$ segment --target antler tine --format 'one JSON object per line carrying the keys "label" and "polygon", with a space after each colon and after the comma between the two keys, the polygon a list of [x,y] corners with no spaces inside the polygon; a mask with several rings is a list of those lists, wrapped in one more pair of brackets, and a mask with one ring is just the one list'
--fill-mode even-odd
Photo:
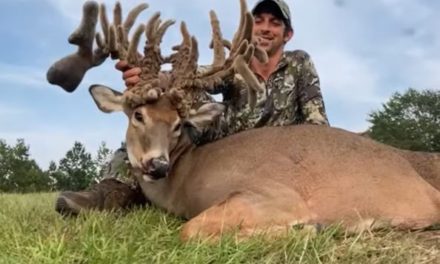
{"label": "antler tine", "polygon": [[197,63],[199,55],[198,48],[198,44],[197,40],[193,35],[191,38],[191,50],[190,54],[186,67],[186,72],[189,74],[194,75],[197,71],[198,66]]}
{"label": "antler tine", "polygon": [[178,80],[176,80],[174,85],[182,87],[184,89],[190,88],[195,85],[194,89],[201,86],[196,84],[201,81],[195,78],[198,66],[197,63],[199,54],[198,51],[198,43],[195,37],[193,35],[190,40],[190,44],[189,48],[190,48],[188,56],[182,61],[181,71],[179,71],[179,76]]}
{"label": "antler tine", "polygon": [[128,33],[134,24],[136,19],[141,12],[149,7],[149,5],[145,3],[142,3],[133,8],[129,13],[123,25],[127,33]]}
{"label": "antler tine", "polygon": [[[104,3],[102,3],[100,4],[99,13],[100,21],[102,32],[104,36],[104,40],[105,38],[107,40],[109,37],[109,22],[106,13],[106,7]],[[101,33],[96,33],[99,34]]]}
{"label": "antler tine", "polygon": [[100,50],[104,53],[110,54],[113,59],[130,60],[131,63],[136,63],[138,59],[134,54],[133,50],[138,46],[133,45],[138,44],[140,36],[139,32],[140,28],[137,29],[132,39],[136,43],[130,43],[128,39],[128,35],[131,28],[139,14],[149,6],[146,4],[141,4],[132,9],[127,18],[123,23],[122,8],[120,2],[116,2],[113,12],[113,22],[110,26],[106,11],[106,6],[103,4],[100,5],[100,19],[102,31],[104,39],[100,33],[96,33],[96,41]]}
{"label": "antler tine", "polygon": [[160,18],[160,12],[156,12],[150,19],[147,24],[146,33],[146,35],[148,43],[151,43],[151,39],[152,41],[154,38],[154,34],[156,30],[157,22]]}
{"label": "antler tine", "polygon": [[182,45],[186,45],[186,46],[190,45],[191,41],[191,37],[190,34],[188,30],[185,22],[182,22],[181,25],[181,33],[183,38]]}
{"label": "antler tine", "polygon": [[214,51],[214,59],[212,64],[213,68],[220,66],[224,64],[226,56],[225,54],[223,40],[222,33],[220,27],[220,23],[216,14],[215,11],[211,10],[210,12],[210,16],[212,29],[212,38],[213,36],[212,44]]}
{"label": "antler tine", "polygon": [[158,46],[161,42],[166,31],[171,25],[175,24],[175,21],[173,20],[165,20],[160,26],[157,31],[156,43]]}
{"label": "antler tine", "polygon": [[145,30],[145,26],[142,24],[140,24],[133,35],[132,39],[129,44],[127,58],[127,62],[130,64],[135,65],[139,65],[139,58],[137,50],[137,48],[139,44],[141,36],[144,32]]}
{"label": "antler tine", "polygon": [[160,19],[160,13],[156,12],[150,19],[147,24],[145,32],[147,40],[144,50],[144,56],[142,64],[142,68],[143,68],[141,76],[142,80],[148,80],[152,79],[157,78],[161,66],[164,60],[160,52],[160,44],[165,33],[168,28],[176,22],[172,20],[168,20],[162,23]]}
{"label": "antler tine", "polygon": [[243,41],[245,40],[251,43],[252,39],[253,18],[252,14],[249,12],[245,12],[244,15],[243,23],[235,35],[235,39],[233,40],[231,49],[230,54],[235,54]]}
{"label": "antler tine", "polygon": [[226,57],[224,47],[230,48],[230,44],[227,40],[223,39],[222,32],[221,33],[220,23],[216,14],[212,9],[210,12],[210,17],[212,32],[212,39],[210,44],[210,48],[212,48],[214,53],[214,57],[212,65],[208,66],[205,70],[199,72],[199,78],[205,77],[214,74],[219,71],[222,70],[226,62]]}
{"label": "antler tine", "polygon": [[198,56],[199,56],[198,49],[198,43],[195,37],[193,35],[190,39],[189,53],[187,57],[183,57],[182,68],[179,72],[172,84],[172,88],[170,93],[174,98],[173,100],[178,102],[176,107],[179,115],[183,117],[187,116],[192,108],[193,103],[195,102],[194,97],[199,91],[202,86],[201,80],[195,77],[198,68],[197,64]]}
{"label": "antler tine", "polygon": [[122,8],[120,2],[116,2],[113,13],[113,23],[116,27],[122,24]]}
{"label": "antler tine", "polygon": [[110,53],[112,59],[116,59],[121,57],[122,53],[118,51],[119,44],[118,46],[117,39],[117,34],[116,30],[115,25],[110,25],[108,31],[109,29],[108,47],[108,49]]}
{"label": "antler tine", "polygon": [[171,55],[169,60],[171,61],[172,65],[172,73],[173,79],[179,78],[182,75],[183,71],[183,66],[185,62],[190,55],[191,51],[191,37],[186,26],[185,22],[182,21],[180,25],[180,29],[182,37],[182,41],[180,45],[173,47],[173,50],[177,50],[175,51],[177,52]]}
{"label": "antler tine", "polygon": [[240,44],[242,37],[244,29],[245,30],[246,18],[246,14],[248,11],[246,0],[240,0],[240,20],[237,32],[234,35],[231,45],[231,52],[236,50]]}

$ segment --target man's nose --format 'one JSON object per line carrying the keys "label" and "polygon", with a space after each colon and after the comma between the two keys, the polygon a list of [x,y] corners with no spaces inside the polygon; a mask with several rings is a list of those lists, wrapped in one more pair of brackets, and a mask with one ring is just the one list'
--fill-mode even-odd
{"label": "man's nose", "polygon": [[266,33],[270,31],[270,27],[269,23],[265,22],[261,22],[263,23],[259,23],[256,27],[257,31],[260,31],[262,33]]}

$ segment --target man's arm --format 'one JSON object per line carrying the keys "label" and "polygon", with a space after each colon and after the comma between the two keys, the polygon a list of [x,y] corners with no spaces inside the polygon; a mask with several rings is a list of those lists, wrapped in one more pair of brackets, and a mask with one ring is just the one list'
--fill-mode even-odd
{"label": "man's arm", "polygon": [[314,124],[321,125],[329,125],[328,119],[325,111],[325,107],[322,95],[320,88],[320,83],[318,75],[314,65],[310,57],[306,52],[302,52],[303,62],[299,71],[299,87],[300,91],[299,98],[300,110],[303,116],[304,123]]}

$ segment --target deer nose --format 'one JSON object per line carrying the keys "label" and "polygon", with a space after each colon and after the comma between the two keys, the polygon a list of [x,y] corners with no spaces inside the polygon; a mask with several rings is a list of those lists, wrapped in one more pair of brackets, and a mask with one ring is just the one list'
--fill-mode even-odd
{"label": "deer nose", "polygon": [[149,168],[148,169],[148,173],[153,179],[157,180],[166,177],[168,173],[169,169],[169,163],[166,158],[164,156],[157,158],[153,158],[150,162]]}

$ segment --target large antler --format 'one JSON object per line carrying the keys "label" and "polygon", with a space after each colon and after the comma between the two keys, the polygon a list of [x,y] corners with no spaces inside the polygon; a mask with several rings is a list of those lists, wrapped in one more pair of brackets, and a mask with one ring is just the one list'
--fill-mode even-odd
{"label": "large antler", "polygon": [[[68,92],[73,92],[82,80],[86,72],[91,68],[99,65],[103,63],[110,53],[113,58],[124,57],[127,55],[120,52],[128,46],[127,36],[137,17],[149,5],[145,4],[141,4],[134,8],[129,14],[126,20],[122,24],[122,11],[119,3],[115,4],[114,15],[114,20],[112,25],[110,25],[106,16],[104,4],[100,6],[94,1],[87,1],[83,6],[83,13],[80,26],[69,36],[69,43],[79,46],[77,52],[63,58],[54,63],[49,69],[47,73],[47,80],[52,84],[58,85]],[[100,34],[96,35],[97,48],[93,51],[93,43],[95,36],[95,30],[98,17],[99,12],[104,37],[104,40]],[[116,43],[123,43],[123,45],[116,45]],[[127,58],[133,58],[136,56],[130,56]]]}
{"label": "large antler", "polygon": [[[126,105],[131,108],[157,100],[164,93],[171,99],[182,117],[187,116],[200,93],[213,92],[214,87],[230,82],[240,89],[244,87],[249,91],[249,103],[252,109],[256,102],[257,93],[265,95],[265,87],[257,79],[248,66],[250,61],[254,56],[261,61],[267,61],[267,56],[264,51],[257,49],[252,42],[252,35],[253,17],[247,9],[245,0],[240,0],[241,10],[240,24],[231,44],[223,39],[218,18],[214,11],[210,11],[213,38],[212,45],[214,52],[214,62],[204,70],[200,70],[197,64],[198,56],[198,44],[196,38],[190,35],[184,22],[181,25],[182,43],[173,48],[176,52],[167,58],[163,58],[160,51],[160,44],[166,31],[175,21],[169,20],[162,22],[159,13],[154,14],[146,25],[139,24],[130,41],[128,34],[140,12],[147,7],[146,3],[139,5],[130,12],[126,20],[122,22],[122,9],[119,3],[115,4],[113,21],[111,25],[107,17],[104,4],[100,4],[100,21],[102,29],[102,34],[96,34],[97,49],[92,53],[93,39],[97,17],[97,4],[91,0],[84,5],[83,21],[77,32],[71,36],[72,42],[79,46],[78,52],[56,63],[53,68],[69,79],[68,84],[73,86],[78,84],[87,69],[100,64],[109,55],[114,59],[126,60],[133,67],[141,67],[140,81],[137,85],[125,91],[124,96]],[[80,74],[74,77],[71,72],[67,72],[67,65],[73,66],[76,59],[83,62],[83,67],[79,70]],[[143,31],[147,35],[143,55],[136,52]],[[163,63],[172,63],[172,69],[170,74],[159,74]],[[225,47],[229,49],[229,53],[226,59]],[[54,71],[50,70],[48,74],[49,79]],[[74,35],[83,36],[78,40]]]}
{"label": "large antler", "polygon": [[[240,0],[241,8],[241,15],[239,27],[231,44],[223,38],[220,28],[219,21],[215,12],[211,10],[210,15],[213,36],[212,45],[214,52],[214,59],[212,65],[208,66],[206,70],[200,72],[197,65],[198,53],[198,48],[196,39],[189,34],[184,23],[180,26],[183,39],[181,45],[175,47],[176,53],[170,56],[170,60],[172,64],[172,88],[170,91],[174,98],[179,99],[178,95],[183,95],[178,105],[178,109],[181,115],[187,115],[194,101],[195,95],[202,91],[212,92],[212,89],[217,86],[222,85],[229,80],[234,84],[232,86],[239,89],[246,88],[249,96],[248,101],[251,108],[255,107],[258,92],[265,98],[265,89],[264,84],[260,83],[249,67],[249,62],[253,56],[263,62],[267,61],[267,56],[264,50],[256,49],[252,42],[253,15],[247,10],[246,0]],[[228,58],[226,58],[225,47],[230,49]]]}
{"label": "large antler", "polygon": [[[146,34],[146,43],[144,49],[144,55],[135,66],[141,67],[140,81],[136,86],[126,90],[124,93],[126,99],[126,103],[132,108],[149,102],[157,100],[159,96],[163,93],[166,88],[168,82],[159,75],[161,68],[161,66],[165,61],[160,52],[160,44],[165,33],[168,28],[175,23],[173,20],[167,20],[163,22],[160,19],[160,13],[155,13],[147,24],[145,32]],[[135,50],[139,41],[131,43],[130,45]]]}

